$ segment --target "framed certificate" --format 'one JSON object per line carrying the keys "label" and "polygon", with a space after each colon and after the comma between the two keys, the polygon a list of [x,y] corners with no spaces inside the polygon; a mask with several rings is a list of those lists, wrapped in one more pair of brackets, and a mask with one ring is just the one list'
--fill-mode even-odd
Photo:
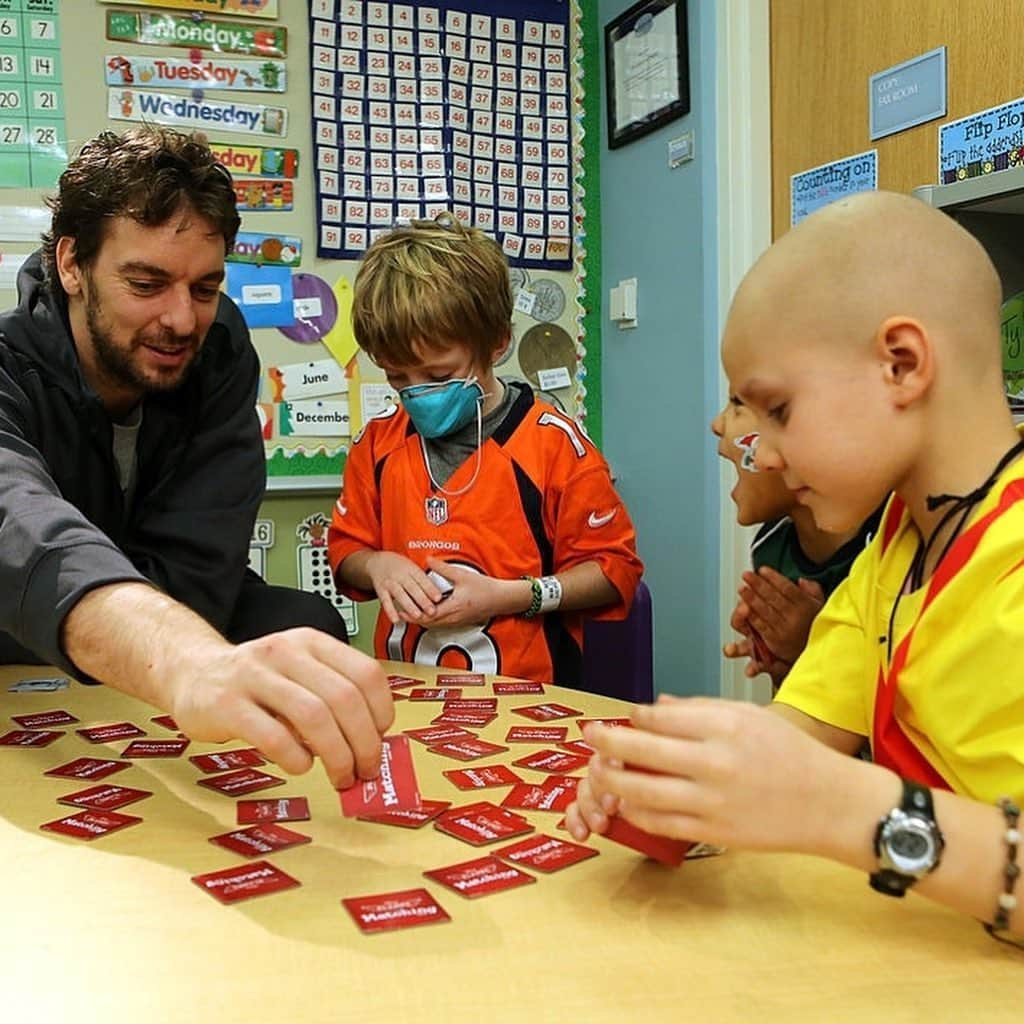
{"label": "framed certificate", "polygon": [[609,148],[618,148],[689,112],[690,106],[686,0],[641,0],[605,26],[606,84]]}

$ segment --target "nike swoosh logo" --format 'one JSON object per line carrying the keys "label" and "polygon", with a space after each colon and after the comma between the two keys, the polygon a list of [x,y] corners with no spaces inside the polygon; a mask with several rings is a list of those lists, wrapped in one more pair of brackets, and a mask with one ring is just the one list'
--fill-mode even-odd
{"label": "nike swoosh logo", "polygon": [[593,512],[590,513],[586,524],[591,528],[597,529],[607,524],[614,518],[617,513],[617,509],[614,509],[610,512],[600,516]]}

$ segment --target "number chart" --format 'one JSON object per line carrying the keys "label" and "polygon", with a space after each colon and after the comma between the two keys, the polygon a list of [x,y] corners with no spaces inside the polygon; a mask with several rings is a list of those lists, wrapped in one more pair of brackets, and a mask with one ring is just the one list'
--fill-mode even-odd
{"label": "number chart", "polygon": [[60,45],[60,0],[0,0],[0,187],[52,187],[67,164],[67,153]]}
{"label": "number chart", "polygon": [[451,2],[370,2],[366,0],[311,0],[311,78],[318,209],[318,255],[327,258],[359,258],[377,236],[402,221],[434,217],[446,209],[498,239],[512,266],[560,269],[572,268],[573,196],[577,156],[573,125],[580,101],[574,98],[569,9],[566,0],[455,0]]}

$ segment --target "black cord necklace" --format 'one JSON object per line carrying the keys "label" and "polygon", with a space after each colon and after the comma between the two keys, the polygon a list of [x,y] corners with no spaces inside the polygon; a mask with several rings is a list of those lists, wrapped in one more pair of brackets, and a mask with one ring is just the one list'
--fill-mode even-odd
{"label": "black cord necklace", "polygon": [[965,495],[944,494],[926,497],[928,511],[934,511],[946,504],[950,504],[926,542],[919,544],[902,585],[891,610],[888,627],[888,661],[892,661],[894,625],[899,604],[904,593],[918,590],[924,584],[924,570],[930,553],[937,539],[953,518],[960,512],[960,517],[947,539],[936,562],[936,567],[941,563],[960,534],[971,512],[988,494],[995,482],[1007,466],[1024,451],[1024,438],[1007,451],[981,485]]}

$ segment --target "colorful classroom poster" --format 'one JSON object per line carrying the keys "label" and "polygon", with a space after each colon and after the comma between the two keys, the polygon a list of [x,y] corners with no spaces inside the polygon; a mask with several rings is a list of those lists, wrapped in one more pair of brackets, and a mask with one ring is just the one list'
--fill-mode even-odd
{"label": "colorful classroom poster", "polygon": [[108,11],[106,17],[106,38],[113,41],[132,42],[155,46],[180,47],[240,54],[282,58],[287,55],[287,29],[282,26],[256,26],[218,20],[197,20],[191,17],[141,12]]}
{"label": "colorful classroom poster", "polygon": [[318,192],[318,254],[327,258],[359,258],[374,239],[402,220],[434,217],[447,210],[496,237],[512,265],[569,269],[572,265],[573,111],[570,103],[569,4],[561,0],[468,0],[457,5],[311,0],[311,98]]}
{"label": "colorful classroom poster", "polygon": [[939,180],[943,185],[1024,164],[1024,98],[1018,98],[1007,103],[978,112],[941,126],[939,130]]}
{"label": "colorful classroom poster", "polygon": [[294,322],[294,298],[290,271],[286,268],[232,263],[225,265],[225,290],[238,306],[249,328],[287,325]]}
{"label": "colorful classroom poster", "polygon": [[186,58],[169,57],[163,58],[132,55],[107,55],[104,65],[107,85],[143,85],[153,87],[188,88],[214,88],[229,91],[285,92],[287,85],[286,62],[271,60],[232,59],[214,56],[194,60]]}
{"label": "colorful classroom poster", "polygon": [[0,187],[53,187],[67,163],[67,138],[64,117],[64,100],[60,37],[59,0],[0,0]]}
{"label": "colorful classroom poster", "polygon": [[276,212],[292,210],[294,197],[294,183],[290,180],[268,179],[246,179],[234,181],[238,211],[257,211]]}
{"label": "colorful classroom poster", "polygon": [[116,3],[122,6],[140,6],[184,9],[204,14],[227,15],[266,19],[274,19],[278,17],[278,0],[99,0],[103,3]]}
{"label": "colorful classroom poster", "polygon": [[277,235],[252,232],[239,232],[236,236],[235,243],[232,251],[226,258],[228,262],[260,264],[283,266],[296,266],[301,262],[302,239],[296,236]]}
{"label": "colorful classroom poster", "polygon": [[191,96],[124,87],[108,89],[108,117],[117,120],[137,121],[250,134],[267,134],[281,136],[286,135],[288,113],[286,108],[247,104],[203,98],[197,99]]}
{"label": "colorful classroom poster", "polygon": [[214,142],[209,142],[210,147],[215,159],[234,175],[257,176],[275,178],[296,178],[298,173],[299,159],[299,150],[285,148],[279,149]]}
{"label": "colorful classroom poster", "polygon": [[791,176],[791,227],[795,225],[814,211],[845,196],[859,192],[877,189],[877,150],[871,150],[819,166]]}

